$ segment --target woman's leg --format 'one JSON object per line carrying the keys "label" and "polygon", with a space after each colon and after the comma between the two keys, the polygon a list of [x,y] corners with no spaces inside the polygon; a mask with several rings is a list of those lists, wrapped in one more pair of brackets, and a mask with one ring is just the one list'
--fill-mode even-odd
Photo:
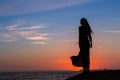
{"label": "woman's leg", "polygon": [[90,58],[89,53],[90,55],[89,51],[89,48],[87,47],[85,47],[83,53],[83,58],[82,56],[83,60],[83,70],[85,73],[90,71]]}
{"label": "woman's leg", "polygon": [[86,56],[86,66],[87,72],[90,72],[90,49],[89,47],[86,51],[87,55]]}

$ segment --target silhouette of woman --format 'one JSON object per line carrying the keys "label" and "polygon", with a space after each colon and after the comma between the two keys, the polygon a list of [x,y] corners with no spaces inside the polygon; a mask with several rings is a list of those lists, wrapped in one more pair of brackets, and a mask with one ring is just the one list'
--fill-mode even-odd
{"label": "silhouette of woman", "polygon": [[82,57],[83,69],[83,73],[87,73],[90,72],[90,48],[92,48],[92,36],[91,38],[92,29],[91,29],[89,24],[86,18],[82,18],[80,21],[81,26],[79,26],[79,45],[80,51],[78,55],[78,59],[81,55]]}

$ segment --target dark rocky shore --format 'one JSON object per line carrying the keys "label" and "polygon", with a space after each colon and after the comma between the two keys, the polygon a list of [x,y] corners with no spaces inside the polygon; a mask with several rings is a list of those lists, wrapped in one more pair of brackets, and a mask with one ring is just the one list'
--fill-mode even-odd
{"label": "dark rocky shore", "polygon": [[104,70],[102,71],[95,71],[91,72],[88,74],[79,74],[65,80],[120,80],[120,70]]}

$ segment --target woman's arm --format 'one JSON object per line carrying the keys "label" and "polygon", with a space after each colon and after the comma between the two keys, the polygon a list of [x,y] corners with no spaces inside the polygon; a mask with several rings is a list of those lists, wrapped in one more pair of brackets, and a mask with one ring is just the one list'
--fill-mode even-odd
{"label": "woman's arm", "polygon": [[79,47],[80,49],[80,25],[78,31],[79,29],[78,33],[79,32],[78,36],[79,34],[79,41],[78,39],[79,43],[78,41]]}
{"label": "woman's arm", "polygon": [[92,48],[92,38],[90,33],[88,36],[88,37],[90,45],[90,48]]}

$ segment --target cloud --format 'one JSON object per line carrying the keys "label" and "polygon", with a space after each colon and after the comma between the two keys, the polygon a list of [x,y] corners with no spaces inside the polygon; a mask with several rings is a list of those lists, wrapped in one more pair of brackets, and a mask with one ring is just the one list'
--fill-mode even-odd
{"label": "cloud", "polygon": [[31,40],[47,40],[48,38],[41,36],[34,36],[32,37],[26,37],[26,39]]}
{"label": "cloud", "polygon": [[15,24],[13,25],[7,26],[6,29],[9,30],[17,30],[17,26],[19,25]]}
{"label": "cloud", "polygon": [[35,26],[28,27],[26,28],[21,28],[24,29],[34,29],[45,28],[45,27],[41,25],[37,25]]}
{"label": "cloud", "polygon": [[17,15],[29,13],[38,12],[49,10],[62,8],[75,5],[78,5],[94,1],[95,0],[16,0],[18,1],[14,0],[9,0],[11,1],[7,0],[9,1],[4,1],[0,2],[0,11],[1,9],[0,14],[0,16],[13,15]]}
{"label": "cloud", "polygon": [[103,32],[110,33],[120,33],[120,30],[107,30]]}
{"label": "cloud", "polygon": [[39,42],[41,41],[37,42],[33,42],[33,44],[44,45],[47,43],[43,42]]}
{"label": "cloud", "polygon": [[1,33],[0,36],[0,42],[12,42],[18,39],[16,38],[14,33],[8,32],[10,33]]}
{"label": "cloud", "polygon": [[4,42],[13,42],[14,40],[7,39],[5,40],[1,40]]}
{"label": "cloud", "polygon": [[8,34],[10,33],[6,34],[2,34],[3,36],[8,38],[12,37],[12,34]]}
{"label": "cloud", "polygon": [[46,28],[46,26],[39,25],[27,26],[28,27],[18,24],[12,24],[14,25],[7,26],[3,29],[4,31],[4,32],[0,34],[0,41],[3,42],[13,42],[19,40],[26,40],[34,44],[42,44],[43,45],[47,43],[43,42],[49,39],[48,36],[49,35],[51,34],[47,33],[43,33],[43,30],[41,34],[40,30],[41,32],[41,28]]}
{"label": "cloud", "polygon": [[6,36],[1,36],[0,34],[0,42],[12,42],[18,40],[14,37]]}
{"label": "cloud", "polygon": [[6,29],[9,30],[32,30],[36,29],[45,28],[45,26],[41,25],[35,25],[27,27],[26,26],[22,27],[20,26],[22,25],[15,24],[13,25],[7,26]]}
{"label": "cloud", "polygon": [[15,32],[19,35],[24,36],[28,36],[35,33],[36,32],[30,31],[18,31],[20,32]]}

